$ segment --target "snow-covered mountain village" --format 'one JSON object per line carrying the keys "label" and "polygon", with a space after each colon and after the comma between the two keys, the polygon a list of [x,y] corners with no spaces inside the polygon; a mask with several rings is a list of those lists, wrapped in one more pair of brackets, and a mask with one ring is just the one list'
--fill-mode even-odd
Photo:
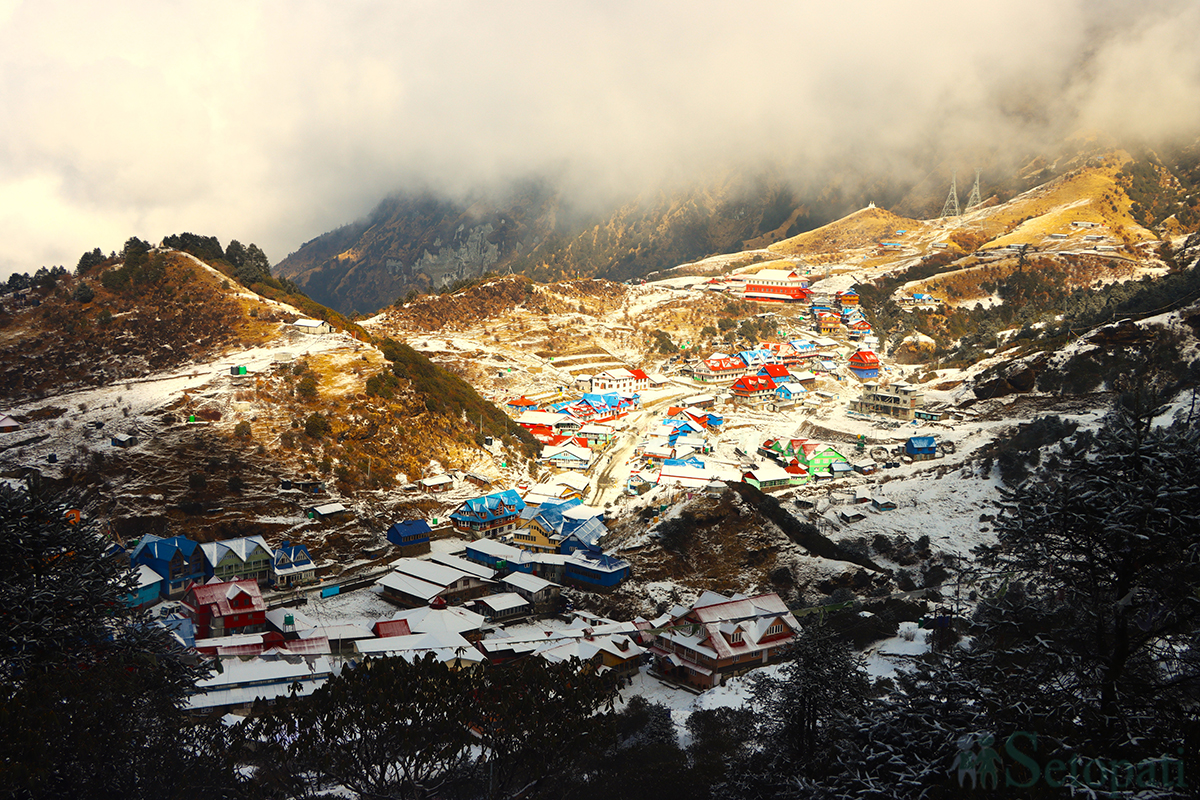
{"label": "snow-covered mountain village", "polygon": [[0,131],[0,754],[0,796],[15,798],[557,800],[899,800],[1193,797],[1200,772],[1200,154],[1195,3],[1006,5],[1002,8],[825,6],[319,4],[68,8],[19,0],[0,4],[0,97],[13,124]]}

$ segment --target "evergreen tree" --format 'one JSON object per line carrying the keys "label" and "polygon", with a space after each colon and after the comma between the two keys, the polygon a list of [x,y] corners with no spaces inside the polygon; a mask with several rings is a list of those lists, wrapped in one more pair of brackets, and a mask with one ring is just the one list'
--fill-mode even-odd
{"label": "evergreen tree", "polygon": [[[256,245],[252,243],[246,247],[239,263],[235,264],[235,276],[239,282],[248,287],[256,283],[264,281],[271,277],[269,260],[263,251]],[[234,243],[231,242],[231,250]],[[235,250],[235,256],[239,254]]]}
{"label": "evergreen tree", "polygon": [[190,780],[213,786],[232,786],[232,773],[216,769],[207,748],[198,745],[210,734],[187,725],[181,703],[203,671],[166,630],[151,623],[146,615],[126,607],[124,599],[134,586],[126,558],[106,556],[106,544],[93,523],[70,524],[65,517],[69,502],[40,492],[19,491],[0,487],[0,708],[0,791],[13,797],[166,797],[187,795]]}
{"label": "evergreen tree", "polygon": [[1200,689],[1200,655],[1195,646],[1200,627],[1200,510],[1195,502],[1200,445],[1200,427],[1182,421],[1165,427],[1151,424],[1157,410],[1121,403],[1094,436],[1079,433],[1052,466],[1005,494],[1005,505],[995,524],[1000,543],[982,553],[982,564],[1003,574],[1005,592],[981,607],[977,674],[1009,677],[996,683],[998,710],[1013,725],[1033,726],[1095,753],[1134,760],[1174,750],[1195,725]]}
{"label": "evergreen tree", "polygon": [[105,260],[105,256],[98,247],[93,250],[82,254],[77,264],[76,273],[80,276],[84,276]]}
{"label": "evergreen tree", "polygon": [[843,737],[845,727],[863,714],[870,692],[870,681],[862,658],[854,652],[846,641],[825,626],[813,625],[806,628],[794,643],[788,660],[777,673],[757,676],[753,688],[754,706],[757,711],[752,750],[739,762],[735,762],[716,796],[772,798],[789,797],[812,780],[829,772],[832,744]]}
{"label": "evergreen tree", "polygon": [[224,257],[227,262],[236,269],[241,267],[244,263],[246,259],[246,248],[236,239],[230,241],[224,252]]}
{"label": "evergreen tree", "polygon": [[454,669],[430,654],[410,662],[402,658],[371,659],[327,682],[310,697],[293,699],[246,726],[245,736],[263,748],[258,786],[292,796],[314,793],[337,784],[365,797],[430,798],[562,797],[564,788],[579,782],[573,770],[583,745],[592,741],[596,712],[610,702],[615,687],[612,679],[595,675],[578,660],[551,665],[536,657],[509,664]]}

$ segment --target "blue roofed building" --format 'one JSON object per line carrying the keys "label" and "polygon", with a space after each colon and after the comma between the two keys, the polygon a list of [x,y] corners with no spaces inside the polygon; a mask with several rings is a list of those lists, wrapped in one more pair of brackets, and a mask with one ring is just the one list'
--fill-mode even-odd
{"label": "blue roofed building", "polygon": [[274,551],[271,566],[271,584],[277,588],[290,588],[316,582],[316,566],[306,546],[302,544],[293,544],[285,541]]}
{"label": "blue roofed building", "polygon": [[803,386],[798,383],[784,383],[776,385],[776,396],[781,403],[796,403],[807,391]]}
{"label": "blue roofed building", "polygon": [[559,553],[541,553],[525,551],[503,543],[490,540],[480,540],[466,545],[466,556],[468,560],[496,569],[502,573],[521,572],[538,576],[548,580],[590,590],[601,590],[613,588],[631,575],[631,568],[627,561],[597,552],[583,549],[576,550],[565,556]]}
{"label": "blue roofed building", "polygon": [[475,538],[494,538],[511,532],[517,527],[521,512],[527,506],[515,490],[510,489],[468,500],[449,516],[455,531],[468,534]]}
{"label": "blue roofed building", "polygon": [[586,519],[566,533],[562,535],[559,545],[559,552],[565,555],[569,555],[578,550],[584,550],[592,552],[600,552],[603,540],[608,531],[602,519],[594,516]]}
{"label": "blue roofed building", "polygon": [[428,553],[431,548],[431,527],[424,519],[418,520],[407,520],[395,523],[387,530],[386,535],[388,542],[400,549],[400,556],[407,557]]}
{"label": "blue roofed building", "polygon": [[748,368],[760,367],[766,364],[775,363],[776,359],[774,353],[767,349],[759,348],[738,352],[737,357],[745,363]]}
{"label": "blue roofed building", "polygon": [[190,583],[204,581],[206,562],[198,544],[182,536],[163,538],[147,533],[130,554],[131,565],[135,567],[146,565],[163,578],[161,589],[162,595],[168,597],[181,597]]}
{"label": "blue roofed building", "polygon": [[587,506],[577,499],[571,499],[557,503],[543,503],[529,519],[527,535],[515,537],[514,543],[522,549],[567,554],[579,549],[599,551],[602,540],[607,531],[603,521],[604,514],[602,510]]}
{"label": "blue roofed building", "polygon": [[928,460],[936,457],[936,441],[934,437],[930,436],[915,436],[910,438],[906,441],[905,448],[905,454],[916,460]]}
{"label": "blue roofed building", "polygon": [[585,589],[607,589],[615,587],[632,574],[628,561],[596,552],[579,550],[570,554],[564,565],[563,582]]}

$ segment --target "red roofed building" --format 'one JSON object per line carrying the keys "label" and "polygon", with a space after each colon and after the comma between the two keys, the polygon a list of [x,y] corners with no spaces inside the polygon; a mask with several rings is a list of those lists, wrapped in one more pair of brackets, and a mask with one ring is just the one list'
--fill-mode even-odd
{"label": "red roofed building", "polygon": [[859,378],[872,378],[878,375],[880,364],[878,357],[873,351],[867,350],[860,350],[851,355],[848,360],[849,366]]}
{"label": "red roofed building", "polygon": [[807,280],[799,275],[795,270],[779,269],[764,269],[746,278],[745,296],[747,300],[771,302],[807,302],[810,294]]}
{"label": "red roofed building", "polygon": [[751,376],[747,375],[737,380],[731,388],[734,403],[746,405],[759,405],[775,399],[777,385],[769,376]]}
{"label": "red roofed building", "polygon": [[181,603],[184,613],[194,623],[196,640],[264,631],[266,627],[266,608],[256,580],[251,579],[204,584],[193,584],[185,593]]}
{"label": "red roofed building", "polygon": [[371,629],[377,638],[385,638],[395,636],[404,636],[412,634],[408,620],[403,619],[387,619],[376,622]]}
{"label": "red roofed building", "polygon": [[764,375],[774,380],[777,384],[783,380],[790,378],[791,374],[788,368],[781,364],[766,364],[759,370],[759,376]]}
{"label": "red roofed building", "polygon": [[726,356],[714,356],[701,362],[693,368],[693,380],[704,383],[718,383],[733,382],[746,373],[747,369],[746,363],[739,358]]}
{"label": "red roofed building", "polygon": [[529,399],[523,395],[506,403],[506,407],[519,412],[523,411],[536,410],[538,406],[537,402]]}
{"label": "red roofed building", "polygon": [[652,649],[657,671],[669,678],[705,689],[721,685],[728,676],[737,675],[769,663],[776,658],[780,650],[793,640],[799,628],[798,622],[778,595],[771,593],[748,598],[738,595],[728,598],[713,592],[704,592],[691,609],[677,605],[669,614],[669,620],[660,632],[655,633]]}

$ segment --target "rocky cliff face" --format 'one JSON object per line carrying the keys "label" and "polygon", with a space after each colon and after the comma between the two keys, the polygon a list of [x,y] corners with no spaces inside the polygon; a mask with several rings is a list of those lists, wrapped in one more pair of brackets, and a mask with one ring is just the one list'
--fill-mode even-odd
{"label": "rocky cliff face", "polygon": [[554,232],[559,209],[559,194],[544,183],[531,182],[514,187],[506,196],[458,200],[436,197],[428,193],[395,195],[383,201],[367,220],[346,226],[308,242],[276,267],[277,273],[295,280],[306,292],[343,311],[370,312],[413,290],[430,291],[504,267],[513,259],[532,252]]}

